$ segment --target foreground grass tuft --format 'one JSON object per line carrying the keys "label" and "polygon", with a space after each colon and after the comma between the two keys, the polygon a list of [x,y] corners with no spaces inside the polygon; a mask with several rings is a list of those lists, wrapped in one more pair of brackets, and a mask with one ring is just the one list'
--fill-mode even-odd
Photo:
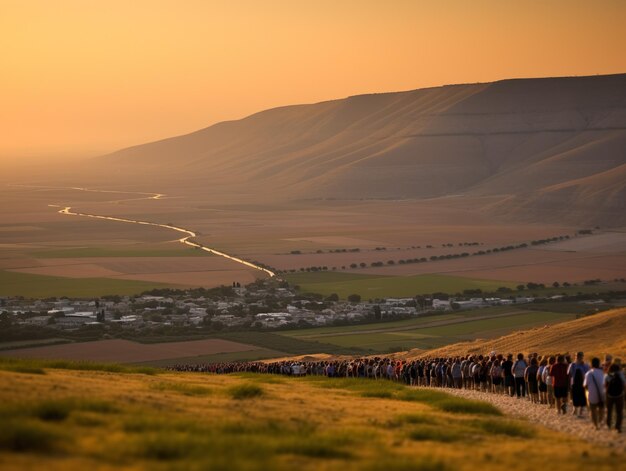
{"label": "foreground grass tuft", "polygon": [[409,433],[409,437],[413,440],[422,441],[433,441],[447,443],[458,441],[464,438],[462,432],[457,428],[447,427],[443,424],[435,425],[419,424],[419,425],[412,427]]}
{"label": "foreground grass tuft", "polygon": [[398,395],[398,399],[406,401],[412,401],[425,403],[446,412],[485,415],[501,416],[502,412],[496,407],[489,403],[480,401],[466,399],[452,396],[443,392],[424,389],[407,389]]}
{"label": "foreground grass tuft", "polygon": [[330,440],[325,440],[317,439],[313,441],[304,437],[301,441],[282,448],[281,453],[293,454],[303,456],[310,458],[331,459],[350,459],[353,455],[351,452],[338,446]]}
{"label": "foreground grass tuft", "polygon": [[490,419],[472,422],[472,425],[480,429],[489,434],[498,435],[503,435],[511,437],[528,438],[533,436],[534,432],[532,427],[522,423],[503,419],[498,420]]}
{"label": "foreground grass tuft", "polygon": [[234,386],[228,389],[228,391],[231,397],[236,400],[249,399],[264,396],[264,390],[259,385],[250,383],[245,383],[243,384]]}
{"label": "foreground grass tuft", "polygon": [[154,383],[150,385],[150,389],[161,391],[170,391],[179,393],[188,396],[206,396],[211,394],[212,390],[204,386],[184,383],[164,382]]}
{"label": "foreground grass tuft", "polygon": [[0,428],[0,450],[22,453],[30,452],[39,453],[48,453],[58,450],[61,443],[61,435],[56,431],[50,429],[43,424],[28,420],[18,419],[13,419],[4,422]]}
{"label": "foreground grass tuft", "polygon": [[393,460],[382,460],[366,468],[366,471],[446,471],[451,468],[439,459],[424,457],[416,457],[412,459],[400,458]]}

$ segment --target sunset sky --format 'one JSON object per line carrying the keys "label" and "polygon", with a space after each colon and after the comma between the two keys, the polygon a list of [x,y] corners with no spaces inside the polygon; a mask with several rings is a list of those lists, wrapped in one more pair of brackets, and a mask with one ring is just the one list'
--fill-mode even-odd
{"label": "sunset sky", "polygon": [[26,157],[92,156],[130,145],[189,132],[223,120],[236,119],[262,109],[289,104],[312,102],[371,92],[394,91],[456,83],[498,80],[502,78],[602,74],[626,72],[626,1],[516,1],[486,0],[462,1],[374,0],[258,1],[230,0],[109,0],[105,1],[65,0],[0,0],[0,130],[0,159],[6,161]]}

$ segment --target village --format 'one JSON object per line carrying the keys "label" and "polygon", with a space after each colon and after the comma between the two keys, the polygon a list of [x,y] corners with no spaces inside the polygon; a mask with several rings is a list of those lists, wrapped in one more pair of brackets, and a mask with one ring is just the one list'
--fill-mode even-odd
{"label": "village", "polygon": [[[381,321],[430,315],[435,315],[439,312],[484,308],[492,306],[533,303],[537,299],[531,296],[481,297],[475,292],[472,296],[454,297],[442,296],[436,297],[392,298],[362,301],[355,295],[348,301],[341,301],[335,294],[325,298],[314,295],[302,295],[287,285],[278,286],[274,284],[259,282],[243,287],[239,285],[210,289],[156,291],[134,296],[110,296],[94,299],[55,298],[38,300],[31,300],[18,297],[0,297],[0,312],[11,325],[43,327],[62,330],[73,330],[91,326],[116,326],[124,329],[143,330],[160,327],[208,327],[212,330],[267,330],[356,324],[368,321]],[[557,301],[564,296],[551,296],[548,300]]]}

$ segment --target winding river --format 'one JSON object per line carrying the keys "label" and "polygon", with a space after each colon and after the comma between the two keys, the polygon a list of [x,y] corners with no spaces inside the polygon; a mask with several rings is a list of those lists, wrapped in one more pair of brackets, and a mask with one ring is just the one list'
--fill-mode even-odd
{"label": "winding river", "polygon": [[[122,218],[111,216],[91,214],[72,211],[72,207],[65,207],[58,211],[60,214],[121,222],[159,227],[175,231],[184,234],[178,241],[181,243],[236,262],[250,268],[261,271],[271,277],[277,276],[273,271],[237,257],[203,245],[193,241],[197,234],[188,229],[171,225],[145,221]],[[146,195],[135,199],[152,199],[157,200],[162,198],[167,195],[158,193],[128,192],[109,190],[99,190],[76,187],[65,188],[80,191],[111,193],[120,193]],[[50,207],[60,207],[51,203]],[[117,202],[130,200],[118,200]]]}

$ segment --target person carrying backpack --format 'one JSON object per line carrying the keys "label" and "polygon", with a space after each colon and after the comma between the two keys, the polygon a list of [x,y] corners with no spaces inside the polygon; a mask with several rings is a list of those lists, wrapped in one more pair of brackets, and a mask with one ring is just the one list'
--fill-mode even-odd
{"label": "person carrying backpack", "polygon": [[607,412],[607,428],[611,429],[613,410],[615,408],[616,415],[615,428],[619,434],[622,430],[622,426],[624,403],[624,396],[626,385],[626,381],[624,381],[624,377],[619,364],[614,363],[610,366],[604,381],[606,390]]}
{"label": "person carrying backpack", "polygon": [[587,400],[591,414],[592,421],[597,431],[598,430],[603,420],[605,397],[605,391],[603,387],[604,373],[600,366],[600,358],[593,358],[591,364],[591,369],[585,374],[584,383],[584,387],[586,391]]}

